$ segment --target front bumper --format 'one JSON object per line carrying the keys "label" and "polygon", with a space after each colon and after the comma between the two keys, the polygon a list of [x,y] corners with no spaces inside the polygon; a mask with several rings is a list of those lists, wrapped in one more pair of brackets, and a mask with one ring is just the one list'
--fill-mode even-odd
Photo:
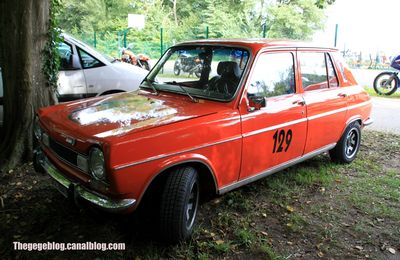
{"label": "front bumper", "polygon": [[63,174],[59,172],[57,168],[56,168],[43,153],[40,149],[35,151],[35,163],[42,167],[45,172],[50,175],[55,182],[56,188],[66,197],[72,197],[77,205],[80,198],[87,202],[105,211],[112,212],[122,212],[127,210],[131,208],[135,205],[136,201],[135,199],[120,199],[118,200],[107,197],[88,190],[84,187],[77,183],[75,183],[66,178]]}

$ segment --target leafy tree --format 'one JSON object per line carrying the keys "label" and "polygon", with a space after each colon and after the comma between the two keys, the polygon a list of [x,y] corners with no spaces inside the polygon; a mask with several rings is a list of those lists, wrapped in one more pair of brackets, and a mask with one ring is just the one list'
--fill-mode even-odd
{"label": "leafy tree", "polygon": [[[49,11],[52,2],[57,4],[57,0],[20,0],[17,5],[14,0],[1,0],[0,5],[0,34],[7,37],[0,37],[0,65],[3,74],[4,98],[4,128],[0,140],[0,171],[12,168],[21,162],[30,158],[32,154],[32,128],[34,112],[38,108],[52,104],[54,93],[49,83],[48,75],[55,75],[50,70],[55,70],[53,61],[45,61],[43,53],[51,54],[55,53],[50,48],[54,48],[53,35],[49,33],[50,15]],[[55,57],[47,57],[55,61]]]}
{"label": "leafy tree", "polygon": [[323,28],[325,18],[323,9],[319,8],[314,0],[292,0],[287,3],[280,3],[273,5],[268,8],[267,24],[269,28],[268,33],[268,38],[278,38],[301,39],[309,39],[315,31]]}

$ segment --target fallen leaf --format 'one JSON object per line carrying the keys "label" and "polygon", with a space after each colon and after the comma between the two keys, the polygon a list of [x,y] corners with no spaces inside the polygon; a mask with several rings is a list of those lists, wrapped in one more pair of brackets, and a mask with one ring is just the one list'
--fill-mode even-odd
{"label": "fallen leaf", "polygon": [[287,241],[288,246],[289,245],[293,245],[293,242],[289,241]]}
{"label": "fallen leaf", "polygon": [[396,250],[390,247],[386,249],[390,252],[390,253],[394,255],[395,253],[396,255]]}
{"label": "fallen leaf", "polygon": [[318,257],[322,258],[324,255],[324,253],[320,251],[317,253]]}
{"label": "fallen leaf", "polygon": [[294,208],[290,206],[286,206],[286,208],[291,214],[294,210]]}
{"label": "fallen leaf", "polygon": [[224,241],[222,240],[218,240],[214,242],[218,245],[220,245],[224,243]]}
{"label": "fallen leaf", "polygon": [[268,233],[264,231],[261,231],[260,233],[266,236],[268,236]]}
{"label": "fallen leaf", "polygon": [[355,246],[355,248],[361,251],[363,250],[363,247],[361,246]]}

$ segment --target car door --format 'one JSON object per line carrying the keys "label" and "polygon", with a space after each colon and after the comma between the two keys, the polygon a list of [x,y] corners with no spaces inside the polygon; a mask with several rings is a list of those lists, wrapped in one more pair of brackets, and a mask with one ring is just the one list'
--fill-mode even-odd
{"label": "car door", "polygon": [[87,96],[87,90],[85,77],[74,45],[67,42],[63,42],[59,44],[58,49],[60,56],[61,65],[60,67],[58,83],[58,98],[60,102],[73,100],[83,98]]}
{"label": "car door", "polygon": [[[298,76],[296,72],[296,65],[295,51],[278,51],[261,53],[254,64],[252,73],[249,77],[247,88],[242,101],[250,103],[247,105],[240,104],[240,109],[242,120],[242,132],[243,138],[242,163],[240,176],[240,180],[252,179],[252,177],[260,177],[268,174],[275,169],[278,169],[280,165],[284,165],[290,161],[302,156],[305,144],[307,127],[306,113],[303,98],[297,85],[298,80]],[[257,102],[260,106],[257,110],[253,107]]]}
{"label": "car door", "polygon": [[101,94],[107,90],[106,86],[111,87],[113,80],[117,85],[118,83],[116,80],[115,75],[111,72],[110,74],[110,66],[107,66],[101,61],[81,48],[77,47],[86,81],[87,85],[88,96],[96,96],[97,94]]}
{"label": "car door", "polygon": [[338,79],[330,56],[327,52],[303,50],[298,52],[298,56],[302,78],[302,86],[304,93],[304,99],[306,103],[307,109],[308,127],[307,140],[304,153],[306,154],[327,146],[335,144],[340,138],[343,128],[347,111],[347,99],[346,88],[340,88]]}

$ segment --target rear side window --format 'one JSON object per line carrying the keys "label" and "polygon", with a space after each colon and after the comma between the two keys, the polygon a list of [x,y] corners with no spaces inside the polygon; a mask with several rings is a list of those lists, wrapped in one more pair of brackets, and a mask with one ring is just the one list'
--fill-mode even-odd
{"label": "rear side window", "polygon": [[91,55],[83,50],[79,48],[78,49],[79,54],[81,61],[82,67],[85,69],[93,68],[103,66],[105,65],[102,62],[95,58]]}
{"label": "rear side window", "polygon": [[265,53],[260,56],[255,66],[247,94],[262,97],[271,97],[294,93],[295,91],[295,83],[294,60],[293,54],[289,52],[285,53]]}
{"label": "rear side window", "polygon": [[338,81],[336,74],[331,57],[327,54],[325,54],[326,58],[327,69],[328,73],[328,83],[330,88],[338,87],[339,86]]}
{"label": "rear side window", "polygon": [[338,81],[337,77],[332,61],[330,57],[327,53],[319,52],[311,53],[313,52],[307,52],[303,53],[299,53],[300,57],[300,62],[302,79],[302,83],[304,91],[309,91],[329,88],[338,87]]}

